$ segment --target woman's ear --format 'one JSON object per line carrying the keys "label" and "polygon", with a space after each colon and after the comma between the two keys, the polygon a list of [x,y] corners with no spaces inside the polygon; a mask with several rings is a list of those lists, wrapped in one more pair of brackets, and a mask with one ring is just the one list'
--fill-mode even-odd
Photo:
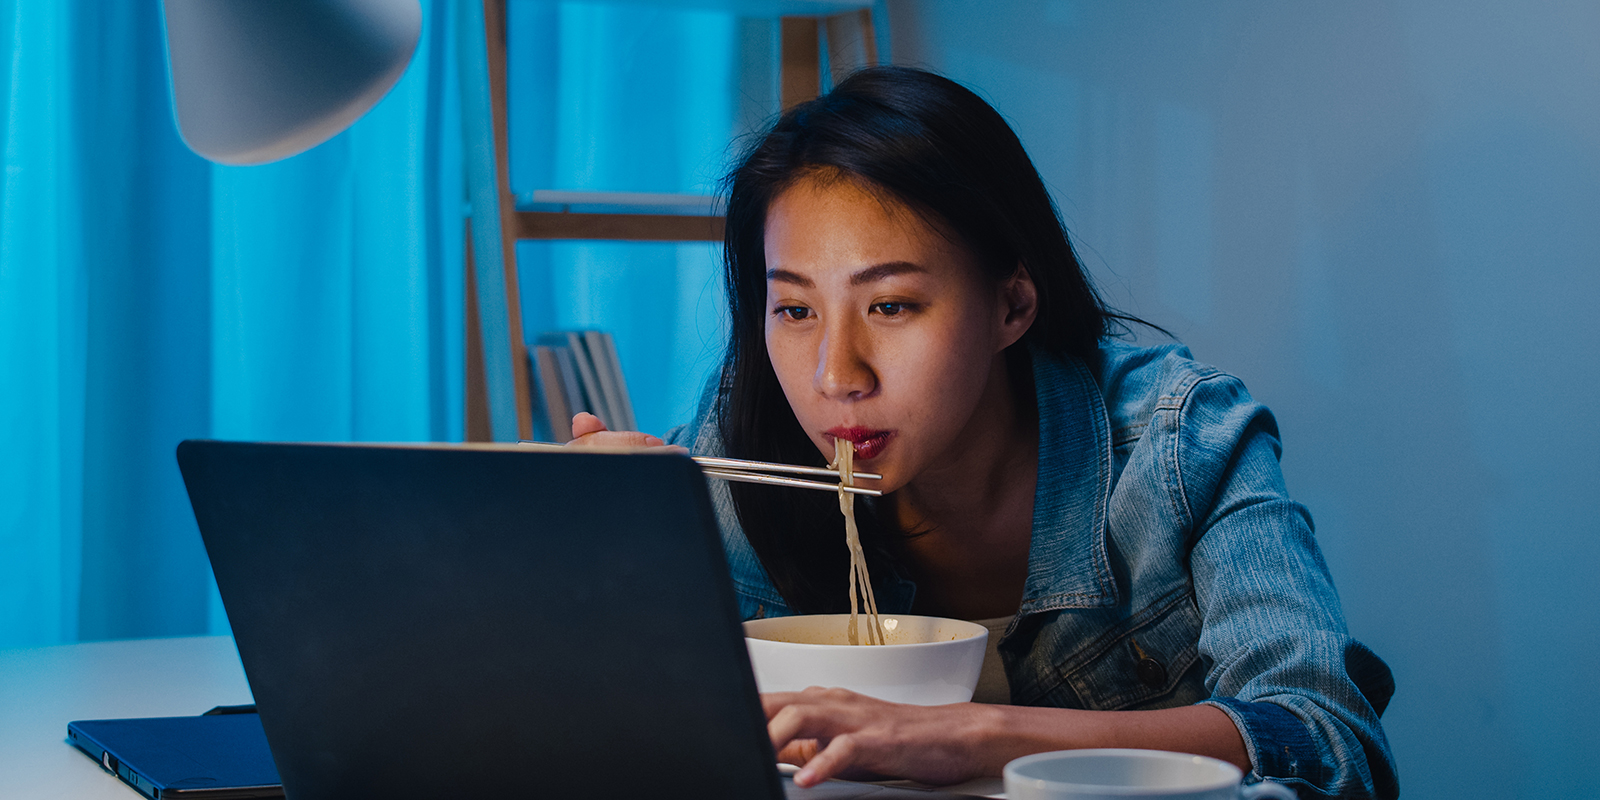
{"label": "woman's ear", "polygon": [[1000,284],[1001,314],[1001,332],[1000,349],[1006,348],[1020,340],[1031,327],[1036,317],[1038,309],[1038,295],[1036,286],[1027,270],[1019,263],[1013,274]]}

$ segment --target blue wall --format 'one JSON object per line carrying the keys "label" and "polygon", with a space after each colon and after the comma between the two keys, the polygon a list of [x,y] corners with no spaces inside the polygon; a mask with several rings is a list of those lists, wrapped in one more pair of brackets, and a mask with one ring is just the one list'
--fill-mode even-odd
{"label": "blue wall", "polygon": [[1592,410],[1600,379],[1600,16],[1589,2],[1076,2],[1061,0],[975,7],[953,0],[891,2],[896,60],[935,67],[981,91],[1011,119],[1050,184],[1085,257],[1114,303],[1175,330],[1201,358],[1238,374],[1280,417],[1289,489],[1310,505],[1354,633],[1390,661],[1400,688],[1385,717],[1407,798],[1594,798],[1600,698],[1594,675],[1600,659],[1600,419]]}

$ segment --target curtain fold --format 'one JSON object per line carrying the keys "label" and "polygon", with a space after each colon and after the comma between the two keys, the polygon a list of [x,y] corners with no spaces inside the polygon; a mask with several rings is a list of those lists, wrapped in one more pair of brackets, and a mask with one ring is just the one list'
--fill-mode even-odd
{"label": "curtain fold", "polygon": [[75,194],[86,297],[85,314],[74,323],[85,330],[82,471],[83,490],[78,631],[80,637],[147,636],[200,628],[207,623],[205,559],[196,542],[171,450],[177,440],[208,434],[209,347],[205,292],[208,285],[207,166],[176,139],[166,101],[160,20],[140,2],[74,6],[70,59],[75,75],[69,90],[76,175],[63,188]]}
{"label": "curtain fold", "polygon": [[73,9],[61,5],[15,1],[4,6],[4,83],[8,111],[4,131],[4,169],[0,184],[0,377],[5,413],[0,414],[0,610],[0,641],[25,644],[73,640],[78,635],[78,588],[80,584],[85,331],[79,323],[86,308],[74,146],[71,107]]}
{"label": "curtain fold", "polygon": [[[0,0],[0,85],[5,88],[4,169],[0,184],[0,649],[96,639],[220,633],[228,630],[173,454],[181,439],[450,441],[462,435],[463,318],[461,141],[452,0],[423,0],[424,36],[408,70],[390,94],[347,132],[299,156],[259,167],[214,166],[186,150],[172,120],[159,2]],[[543,188],[708,192],[723,169],[736,112],[750,116],[737,81],[744,23],[719,13],[511,0],[513,186],[519,191]],[[603,327],[614,331],[641,424],[656,431],[686,415],[720,352],[722,304],[715,245],[565,243],[525,246],[521,266],[529,337],[546,327]]]}
{"label": "curtain fold", "polygon": [[177,441],[194,437],[313,440],[446,440],[460,438],[460,233],[459,120],[445,85],[455,80],[453,54],[436,52],[451,38],[443,0],[424,1],[424,38],[408,71],[388,97],[349,131],[306,153],[271,165],[249,168],[212,166],[183,147],[172,120],[159,2],[4,2],[5,179],[0,192],[0,587],[0,647],[227,631],[174,456]]}

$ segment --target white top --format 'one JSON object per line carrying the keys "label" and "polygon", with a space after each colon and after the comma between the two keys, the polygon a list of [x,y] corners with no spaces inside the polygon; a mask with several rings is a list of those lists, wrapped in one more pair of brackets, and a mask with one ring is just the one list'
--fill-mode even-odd
{"label": "white top", "polygon": [[997,650],[998,641],[1016,616],[1011,616],[971,621],[984,627],[989,631],[984,658],[978,683],[973,696],[973,702],[996,704],[1011,704],[1011,698],[1009,682]]}

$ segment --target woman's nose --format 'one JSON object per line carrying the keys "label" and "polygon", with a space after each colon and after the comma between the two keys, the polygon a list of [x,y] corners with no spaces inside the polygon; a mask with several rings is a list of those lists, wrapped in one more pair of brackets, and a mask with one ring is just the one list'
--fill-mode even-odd
{"label": "woman's nose", "polygon": [[857,398],[871,394],[876,387],[876,376],[860,351],[860,341],[848,331],[831,329],[826,331],[819,345],[817,366],[814,376],[814,388],[818,393],[831,400],[845,400]]}

